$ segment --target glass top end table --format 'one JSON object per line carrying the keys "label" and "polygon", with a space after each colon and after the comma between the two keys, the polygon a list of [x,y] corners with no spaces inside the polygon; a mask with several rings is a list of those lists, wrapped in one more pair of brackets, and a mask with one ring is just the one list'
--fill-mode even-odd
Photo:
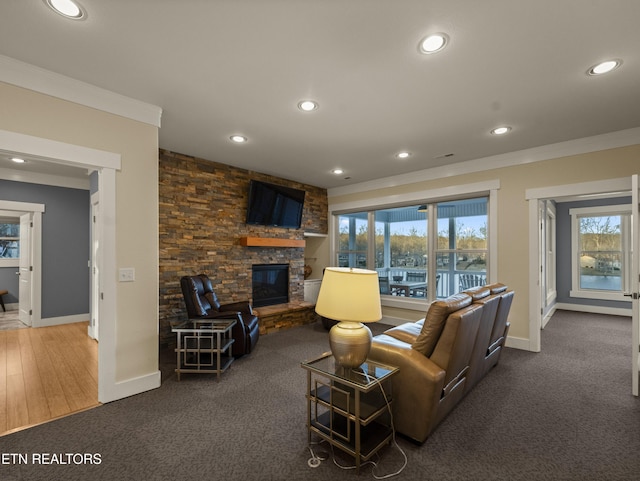
{"label": "glass top end table", "polygon": [[235,360],[231,354],[231,347],[234,341],[231,335],[231,330],[236,323],[236,319],[192,319],[172,326],[172,332],[176,333],[177,338],[176,355],[176,368],[177,378],[179,382],[181,373],[187,373],[216,374],[219,382],[220,376],[230,365]]}
{"label": "glass top end table", "polygon": [[330,352],[326,352],[318,358],[302,362],[301,366],[306,369],[313,371],[319,374],[327,375],[337,380],[353,387],[357,387],[361,392],[367,392],[378,384],[398,371],[399,368],[382,364],[367,359],[359,368],[350,368],[344,367],[338,364],[333,356]]}
{"label": "glass top end table", "polygon": [[391,442],[393,435],[390,417],[392,397],[384,393],[383,382],[391,386],[391,377],[398,372],[399,368],[386,365],[369,360],[357,368],[344,367],[337,364],[332,354],[328,351],[316,359],[301,362],[301,367],[307,371],[307,420],[308,442],[311,446],[313,434],[354,457],[356,471],[359,471],[361,461],[366,461],[385,445]]}

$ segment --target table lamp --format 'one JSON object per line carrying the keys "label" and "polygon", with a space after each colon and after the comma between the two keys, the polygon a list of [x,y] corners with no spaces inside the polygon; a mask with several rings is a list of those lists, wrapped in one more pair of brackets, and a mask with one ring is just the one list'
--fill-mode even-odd
{"label": "table lamp", "polygon": [[339,321],[330,331],[329,335],[331,351],[337,363],[343,367],[354,368],[359,367],[366,359],[370,349],[372,336],[370,329],[362,323],[379,321],[382,316],[379,288],[378,273],[370,270],[351,268],[330,267],[325,269],[315,309],[320,316]]}

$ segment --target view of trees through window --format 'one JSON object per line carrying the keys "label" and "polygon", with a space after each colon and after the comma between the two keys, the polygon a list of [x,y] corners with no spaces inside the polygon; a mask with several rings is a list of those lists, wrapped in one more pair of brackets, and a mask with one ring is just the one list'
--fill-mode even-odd
{"label": "view of trees through window", "polygon": [[[435,279],[438,284],[438,296],[442,297],[472,286],[486,284],[486,276],[488,245],[487,217],[487,198],[434,203],[430,210],[437,219],[437,237],[432,246],[429,245],[428,205],[416,205],[340,215],[338,221],[337,261],[339,266],[368,268],[377,270],[382,282],[388,278],[389,286],[380,287],[382,293],[418,297],[426,295],[426,285],[430,268],[435,268],[437,273]],[[429,263],[429,251],[431,247],[433,261]],[[368,224],[370,213],[373,219],[372,227]],[[367,264],[369,254],[373,260],[371,265]]]}
{"label": "view of trees through window", "polygon": [[613,215],[609,216],[587,216],[579,218],[580,281],[580,289],[613,290],[618,291],[622,289],[621,275],[623,263],[622,228],[622,215]]}
{"label": "view of trees through window", "polygon": [[0,258],[11,259],[19,259],[19,233],[20,225],[17,223],[4,223],[0,222]]}

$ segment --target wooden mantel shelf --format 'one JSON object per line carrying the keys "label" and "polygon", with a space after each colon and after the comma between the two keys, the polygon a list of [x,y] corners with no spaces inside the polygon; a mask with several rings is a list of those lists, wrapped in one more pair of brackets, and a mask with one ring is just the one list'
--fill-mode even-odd
{"label": "wooden mantel shelf", "polygon": [[295,248],[305,247],[305,240],[288,239],[265,237],[240,237],[240,245],[250,247],[297,247]]}

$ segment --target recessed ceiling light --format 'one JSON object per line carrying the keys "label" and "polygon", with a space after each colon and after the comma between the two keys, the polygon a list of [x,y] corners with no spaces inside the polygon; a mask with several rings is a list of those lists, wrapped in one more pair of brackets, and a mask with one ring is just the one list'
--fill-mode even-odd
{"label": "recessed ceiling light", "polygon": [[491,134],[496,135],[503,135],[511,131],[511,127],[507,126],[501,126],[503,127],[498,127],[491,130]]}
{"label": "recessed ceiling light", "polygon": [[247,142],[247,138],[245,136],[239,135],[232,135],[231,137],[230,135],[230,140],[236,143],[243,143]]}
{"label": "recessed ceiling light", "polygon": [[16,163],[25,163],[25,160],[21,158],[15,157],[11,158],[12,161]]}
{"label": "recessed ceiling light", "polygon": [[443,33],[437,33],[428,36],[422,39],[419,44],[419,51],[424,54],[431,54],[440,51],[445,47],[448,42],[448,36]]}
{"label": "recessed ceiling light", "polygon": [[57,13],[65,17],[73,19],[81,19],[86,16],[85,12],[81,6],[76,2],[72,0],[45,0],[45,3]]}
{"label": "recessed ceiling light", "polygon": [[335,170],[334,168],[331,172],[336,175],[340,175],[340,174],[344,173],[343,169],[337,168]]}
{"label": "recessed ceiling light", "polygon": [[314,101],[310,100],[303,100],[298,103],[298,108],[303,111],[308,112],[313,111],[318,109],[318,103]]}
{"label": "recessed ceiling light", "polygon": [[604,74],[610,72],[618,67],[622,64],[622,60],[611,60],[602,62],[590,68],[587,73],[591,76]]}
{"label": "recessed ceiling light", "polygon": [[406,151],[403,151],[396,154],[396,157],[400,159],[405,159],[411,156],[411,153]]}

